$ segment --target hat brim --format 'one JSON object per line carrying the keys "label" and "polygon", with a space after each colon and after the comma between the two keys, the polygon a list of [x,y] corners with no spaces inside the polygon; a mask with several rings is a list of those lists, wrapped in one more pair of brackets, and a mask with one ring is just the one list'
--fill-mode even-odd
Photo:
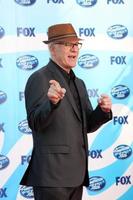
{"label": "hat brim", "polygon": [[42,42],[46,44],[53,43],[57,41],[62,41],[60,40],[72,38],[78,40],[76,41],[84,40],[81,38],[79,38],[75,36],[70,36],[72,37],[65,36],[67,37],[61,37],[57,39],[58,38],[54,39],[43,41]]}

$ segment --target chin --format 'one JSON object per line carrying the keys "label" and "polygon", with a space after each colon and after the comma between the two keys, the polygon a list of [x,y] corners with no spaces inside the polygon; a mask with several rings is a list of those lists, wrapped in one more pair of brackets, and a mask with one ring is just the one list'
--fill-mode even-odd
{"label": "chin", "polygon": [[73,65],[73,66],[70,67],[73,68],[77,65]]}
{"label": "chin", "polygon": [[72,62],[69,66],[72,68],[74,68],[76,65],[75,61],[73,64]]}

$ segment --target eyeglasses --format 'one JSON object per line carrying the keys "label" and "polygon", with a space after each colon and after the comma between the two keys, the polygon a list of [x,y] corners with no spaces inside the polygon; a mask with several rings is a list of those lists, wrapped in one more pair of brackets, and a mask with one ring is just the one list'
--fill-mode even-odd
{"label": "eyeglasses", "polygon": [[82,46],[82,43],[77,42],[79,43],[77,43],[65,42],[57,42],[53,44],[58,44],[63,45],[70,48],[71,49],[75,47],[75,46],[78,47],[79,50]]}

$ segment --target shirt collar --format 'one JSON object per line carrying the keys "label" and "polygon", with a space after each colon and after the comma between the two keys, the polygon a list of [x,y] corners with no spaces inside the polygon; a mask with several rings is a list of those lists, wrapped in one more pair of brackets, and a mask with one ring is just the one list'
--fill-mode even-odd
{"label": "shirt collar", "polygon": [[56,66],[57,68],[63,75],[68,81],[73,80],[74,81],[76,76],[75,75],[72,69],[71,68],[70,73],[68,73],[56,63],[52,60],[52,61]]}

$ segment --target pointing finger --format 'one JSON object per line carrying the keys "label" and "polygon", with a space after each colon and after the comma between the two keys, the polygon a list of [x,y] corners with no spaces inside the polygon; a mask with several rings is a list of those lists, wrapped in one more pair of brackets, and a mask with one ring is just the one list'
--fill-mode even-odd
{"label": "pointing finger", "polygon": [[49,83],[55,86],[59,86],[58,87],[60,86],[59,82],[58,82],[55,80],[50,80]]}

